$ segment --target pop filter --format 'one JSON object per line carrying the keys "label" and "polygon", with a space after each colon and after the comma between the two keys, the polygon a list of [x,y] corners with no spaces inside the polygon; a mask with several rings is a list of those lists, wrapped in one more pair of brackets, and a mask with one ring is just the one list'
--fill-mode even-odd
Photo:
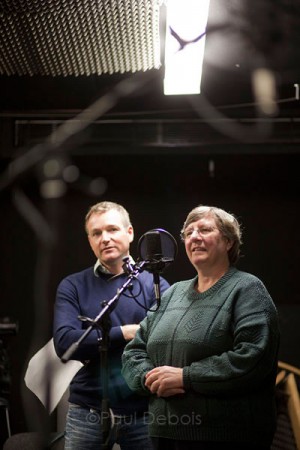
{"label": "pop filter", "polygon": [[151,272],[160,272],[168,265],[173,262],[177,254],[177,243],[174,237],[170,233],[163,229],[157,228],[147,232],[143,235],[141,237],[138,242],[138,251],[139,259],[145,262],[146,269]]}

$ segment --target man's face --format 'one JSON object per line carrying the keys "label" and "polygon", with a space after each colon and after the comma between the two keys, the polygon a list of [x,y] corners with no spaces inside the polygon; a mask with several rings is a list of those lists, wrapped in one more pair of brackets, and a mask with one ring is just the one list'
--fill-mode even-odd
{"label": "man's face", "polygon": [[119,271],[123,263],[123,258],[129,254],[129,246],[133,239],[133,230],[132,226],[124,226],[124,222],[120,213],[115,210],[111,210],[104,213],[93,213],[90,217],[86,225],[89,242],[94,253],[101,263],[114,273],[114,272]]}

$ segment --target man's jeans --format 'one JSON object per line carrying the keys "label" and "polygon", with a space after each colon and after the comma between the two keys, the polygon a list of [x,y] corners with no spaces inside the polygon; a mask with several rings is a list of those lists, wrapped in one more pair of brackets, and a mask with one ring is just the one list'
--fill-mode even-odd
{"label": "man's jeans", "polygon": [[[92,409],[90,410],[73,404],[69,404],[69,408],[67,416],[65,439],[65,450],[101,450],[102,442],[102,429],[101,416],[99,412]],[[121,417],[117,416],[113,416],[113,422],[110,429],[110,436],[108,448],[112,448],[115,443],[119,444],[122,450],[153,450],[148,433],[147,417],[139,417],[133,416],[125,416]]]}

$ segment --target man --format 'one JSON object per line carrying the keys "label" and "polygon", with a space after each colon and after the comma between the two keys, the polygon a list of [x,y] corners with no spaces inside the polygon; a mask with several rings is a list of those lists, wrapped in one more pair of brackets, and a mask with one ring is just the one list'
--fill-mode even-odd
{"label": "man", "polygon": [[[66,277],[58,286],[54,318],[54,343],[57,354],[61,357],[82,335],[90,323],[79,319],[79,316],[94,319],[102,309],[103,302],[112,299],[128,278],[123,269],[123,257],[130,257],[129,248],[134,236],[133,228],[128,213],[121,205],[110,202],[102,202],[90,207],[85,219],[85,227],[90,245],[97,259],[95,266]],[[120,445],[122,450],[144,450],[152,448],[148,435],[148,429],[146,421],[147,400],[131,392],[121,374],[121,356],[126,343],[134,337],[140,322],[145,316],[148,309],[153,305],[155,298],[153,276],[144,270],[132,284],[132,288],[121,295],[115,307],[109,312],[108,388],[109,406],[113,414],[112,423],[116,424],[111,435],[109,449],[116,442]],[[84,366],[75,376],[70,386],[69,406],[66,424],[65,449],[72,450],[100,449],[103,443],[102,434],[105,417],[101,416],[101,408],[103,393],[101,374],[101,361],[99,349],[102,327],[91,331],[72,354],[72,358],[84,362]],[[161,277],[161,292],[165,291],[170,285]]]}

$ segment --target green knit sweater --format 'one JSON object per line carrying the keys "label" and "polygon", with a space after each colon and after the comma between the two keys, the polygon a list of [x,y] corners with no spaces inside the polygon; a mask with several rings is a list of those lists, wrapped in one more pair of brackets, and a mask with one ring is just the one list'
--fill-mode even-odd
{"label": "green knit sweater", "polygon": [[[232,267],[216,284],[203,293],[197,293],[194,288],[197,278],[176,283],[163,294],[161,305],[157,312],[148,314],[135,338],[126,346],[123,356],[123,374],[130,388],[141,394],[150,396],[148,419],[150,435],[174,439],[266,443],[271,442],[275,426],[275,407],[274,390],[276,374],[279,337],[277,311],[268,292],[262,282],[255,276],[238,270]],[[150,392],[144,385],[145,374],[154,367],[165,365],[183,368],[183,378],[185,394],[164,398],[160,398]]]}

